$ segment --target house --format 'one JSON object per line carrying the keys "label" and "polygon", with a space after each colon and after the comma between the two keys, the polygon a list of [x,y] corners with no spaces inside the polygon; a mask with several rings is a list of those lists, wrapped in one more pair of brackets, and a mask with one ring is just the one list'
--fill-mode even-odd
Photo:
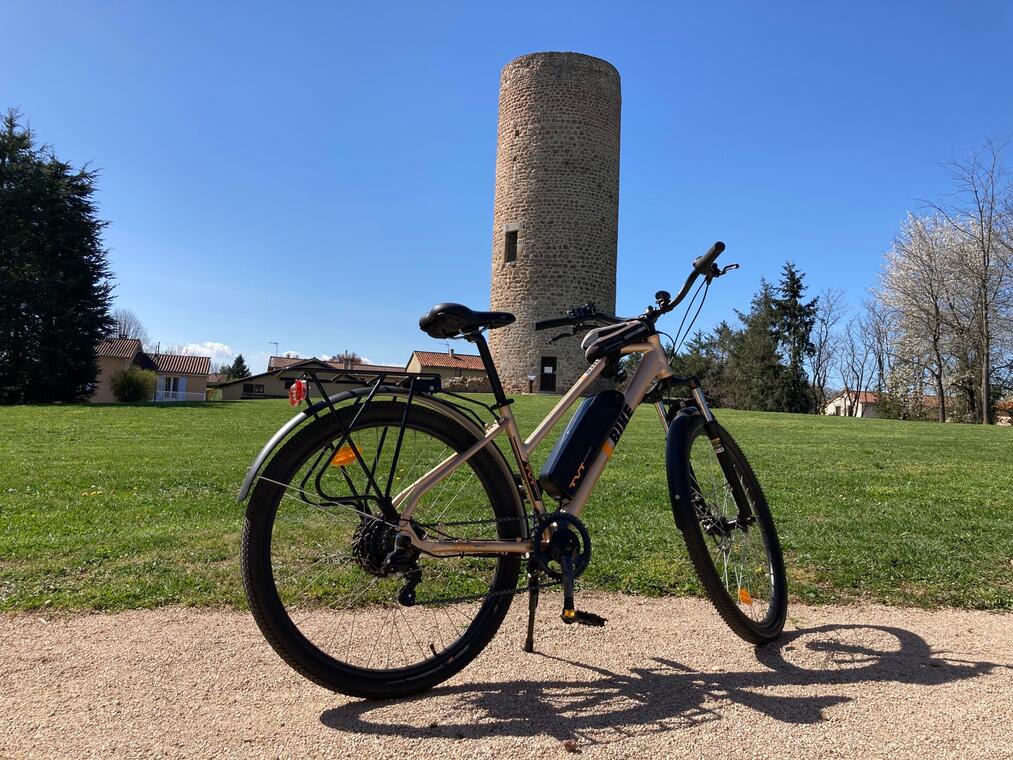
{"label": "house", "polygon": [[824,414],[830,416],[851,416],[871,418],[879,417],[878,410],[879,398],[877,393],[865,391],[857,392],[844,391],[836,396],[827,403],[824,409]]}
{"label": "house", "polygon": [[124,338],[112,338],[101,341],[96,348],[99,372],[90,402],[105,403],[116,401],[111,384],[111,376],[116,372],[134,365],[157,373],[156,387],[153,401],[188,401],[205,399],[208,375],[210,370],[210,357],[155,353],[145,353],[139,340]]}
{"label": "house", "polygon": [[[221,400],[288,398],[288,388],[306,371],[318,372],[318,378],[329,396],[375,378],[380,373],[385,373],[390,382],[397,382],[405,377],[405,369],[399,366],[370,364],[359,361],[342,360],[337,361],[308,358],[270,356],[268,362],[268,372],[215,384],[221,391]],[[311,384],[310,391],[311,396],[319,396],[319,389]]]}
{"label": "house", "polygon": [[[878,393],[863,391],[858,393],[843,391],[828,402],[824,409],[824,414],[831,416],[852,416],[868,418],[878,418],[881,400]],[[939,406],[938,397],[933,395],[922,395],[922,407],[920,417],[929,420],[937,419]],[[945,396],[944,400],[946,405],[947,420],[951,419],[955,401],[953,397]],[[851,415],[852,406],[856,405],[856,413]]]}
{"label": "house", "polygon": [[487,380],[486,372],[480,355],[461,354],[452,349],[447,352],[413,351],[405,369],[411,373],[434,373],[440,375],[442,382],[452,378]]}

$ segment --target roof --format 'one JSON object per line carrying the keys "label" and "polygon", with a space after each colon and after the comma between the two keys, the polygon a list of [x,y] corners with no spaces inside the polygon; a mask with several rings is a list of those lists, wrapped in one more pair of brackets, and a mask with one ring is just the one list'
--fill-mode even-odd
{"label": "roof", "polygon": [[421,368],[453,368],[484,371],[485,367],[480,356],[467,354],[421,351],[413,351],[413,357],[418,357]]}
{"label": "roof", "polygon": [[102,340],[96,347],[96,356],[128,359],[132,359],[143,349],[140,341],[136,339],[120,338]]}
{"label": "roof", "polygon": [[268,372],[296,363],[306,361],[308,360],[297,357],[277,356],[270,356],[268,364]]}
{"label": "roof", "polygon": [[305,364],[310,362],[322,365],[332,369],[365,372],[404,372],[404,366],[383,365],[360,362],[352,363],[346,367],[346,363],[319,359],[315,357],[307,358],[270,356],[268,364],[268,373],[288,367]]}
{"label": "roof", "polygon": [[169,374],[192,375],[208,375],[210,371],[210,357],[169,354],[145,354],[151,368],[160,373]]}

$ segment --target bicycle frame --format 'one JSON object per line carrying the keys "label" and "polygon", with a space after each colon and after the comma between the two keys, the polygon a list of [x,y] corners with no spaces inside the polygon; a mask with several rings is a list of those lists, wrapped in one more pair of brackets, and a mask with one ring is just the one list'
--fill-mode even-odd
{"label": "bicycle frame", "polygon": [[[523,554],[532,551],[533,545],[529,539],[503,540],[431,540],[420,537],[411,524],[411,517],[422,496],[485,447],[493,445],[496,438],[505,433],[519,468],[524,487],[534,511],[546,515],[541,490],[529,464],[530,455],[573,405],[601,374],[605,367],[605,358],[593,363],[524,441],[521,436],[509,404],[502,407],[499,419],[488,427],[483,438],[466,450],[447,458],[394,497],[393,505],[401,515],[399,529],[410,537],[413,545],[422,552],[437,556],[469,554]],[[624,392],[624,408],[609,438],[591,463],[573,499],[566,503],[562,510],[576,517],[581,513],[613,452],[615,443],[655,380],[672,377],[673,373],[659,337],[655,333],[642,343],[632,344],[621,349],[623,355],[640,353],[644,356]],[[714,421],[700,388],[693,388],[692,392],[699,409],[707,421]],[[659,416],[667,430],[668,422],[662,402],[656,402]]]}

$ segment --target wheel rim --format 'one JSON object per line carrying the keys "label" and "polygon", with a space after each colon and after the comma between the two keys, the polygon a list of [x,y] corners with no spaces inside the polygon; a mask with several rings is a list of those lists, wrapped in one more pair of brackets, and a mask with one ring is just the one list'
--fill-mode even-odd
{"label": "wheel rim", "polygon": [[732,488],[726,478],[709,439],[701,429],[691,444],[690,467],[690,491],[696,517],[710,560],[726,594],[745,618],[760,627],[769,623],[777,611],[773,603],[775,590],[774,562],[764,520],[760,519],[756,508],[757,494],[753,493],[739,465],[735,462],[734,467],[754,520],[744,529],[738,525],[739,511]]}
{"label": "wheel rim", "polygon": [[[484,613],[502,570],[497,557],[418,558],[415,564],[421,571],[413,605],[405,606],[397,600],[409,584],[405,573],[382,570],[397,531],[382,513],[379,492],[394,496],[455,451],[451,443],[410,425],[406,428],[389,490],[387,484],[401,420],[394,422],[364,423],[345,441],[336,435],[303,459],[288,482],[268,481],[278,486],[270,542],[270,564],[273,587],[292,625],[317,651],[340,664],[365,671],[408,670],[453,653]],[[493,539],[499,535],[488,493],[471,461],[423,496],[412,515],[417,531],[471,539]],[[473,520],[470,525],[448,525]]]}

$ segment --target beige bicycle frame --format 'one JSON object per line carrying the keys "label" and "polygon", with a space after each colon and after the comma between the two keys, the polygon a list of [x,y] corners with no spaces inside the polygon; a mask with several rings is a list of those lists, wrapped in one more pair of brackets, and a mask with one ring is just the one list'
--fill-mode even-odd
{"label": "beige bicycle frame", "polygon": [[[488,427],[483,438],[466,450],[451,456],[426,473],[394,497],[393,505],[401,514],[399,529],[411,537],[412,544],[422,552],[438,556],[469,554],[484,554],[527,553],[533,549],[531,540],[519,538],[513,541],[497,540],[430,540],[419,537],[409,521],[421,497],[484,448],[494,444],[495,439],[505,431],[521,472],[526,492],[534,510],[544,515],[546,510],[534,487],[534,478],[529,465],[530,454],[601,374],[605,366],[605,359],[595,361],[538,425],[526,440],[522,440],[510,406],[502,406],[500,419]],[[655,380],[672,376],[672,371],[658,335],[652,335],[644,342],[623,347],[622,355],[643,353],[640,364],[624,391],[625,404],[632,410],[636,409]],[[587,501],[612,453],[611,447],[603,447],[594,458],[573,498],[563,507],[563,511],[578,517]],[[663,424],[667,425],[664,409],[660,403],[656,405]],[[701,393],[698,402],[703,403]]]}

